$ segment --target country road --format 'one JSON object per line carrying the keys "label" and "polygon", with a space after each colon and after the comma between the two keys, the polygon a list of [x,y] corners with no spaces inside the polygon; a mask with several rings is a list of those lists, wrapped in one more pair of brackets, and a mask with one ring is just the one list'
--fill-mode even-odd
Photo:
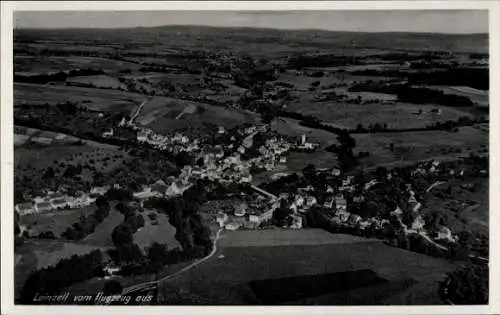
{"label": "country road", "polygon": [[123,295],[132,293],[133,292],[145,289],[145,288],[154,286],[161,282],[167,281],[191,269],[209,259],[214,256],[218,249],[217,244],[223,230],[219,229],[216,234],[216,236],[214,240],[214,244],[212,250],[209,254],[203,258],[195,261],[191,264],[172,274],[166,276],[160,279],[155,280],[134,285],[130,287],[124,289],[122,293]]}
{"label": "country road", "polygon": [[430,192],[433,188],[437,186],[446,183],[442,181],[438,181],[434,183],[427,188],[426,193]]}
{"label": "country road", "polygon": [[137,117],[140,113],[143,107],[148,101],[148,99],[147,99],[143,101],[139,106],[135,113],[133,114],[128,123],[129,125],[133,124],[133,122]]}

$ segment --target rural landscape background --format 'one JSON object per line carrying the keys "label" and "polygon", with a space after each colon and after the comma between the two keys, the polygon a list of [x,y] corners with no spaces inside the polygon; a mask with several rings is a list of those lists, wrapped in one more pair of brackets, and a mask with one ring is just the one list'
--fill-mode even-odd
{"label": "rural landscape background", "polygon": [[16,304],[212,305],[366,305],[487,304],[489,247],[489,58],[487,33],[459,34],[400,32],[350,32],[314,29],[295,30],[274,28],[177,25],[129,28],[35,28],[14,28],[15,292]]}

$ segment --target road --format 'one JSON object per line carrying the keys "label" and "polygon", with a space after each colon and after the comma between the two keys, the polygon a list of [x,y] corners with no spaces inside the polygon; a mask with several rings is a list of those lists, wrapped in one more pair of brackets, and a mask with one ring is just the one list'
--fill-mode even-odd
{"label": "road", "polygon": [[427,188],[426,193],[430,192],[433,188],[437,186],[446,183],[442,181],[438,181],[434,183]]}
{"label": "road", "polygon": [[208,255],[201,259],[195,261],[191,264],[174,273],[153,281],[145,282],[138,284],[132,286],[124,289],[122,293],[123,295],[132,293],[133,292],[143,290],[149,287],[153,287],[157,285],[161,282],[165,282],[187,271],[204,262],[214,256],[218,249],[218,242],[222,233],[223,229],[219,229],[216,234],[213,244],[214,244],[212,250]]}
{"label": "road", "polygon": [[133,122],[140,113],[143,107],[148,101],[148,99],[147,99],[143,101],[139,106],[135,113],[136,114],[133,114],[128,123],[129,125],[133,124]]}

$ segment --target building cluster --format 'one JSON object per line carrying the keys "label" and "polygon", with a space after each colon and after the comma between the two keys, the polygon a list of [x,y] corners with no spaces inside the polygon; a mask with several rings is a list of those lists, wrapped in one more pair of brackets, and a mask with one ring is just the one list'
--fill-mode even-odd
{"label": "building cluster", "polygon": [[[357,214],[349,212],[350,207],[365,202],[369,191],[375,186],[381,184],[375,179],[367,180],[359,189],[353,184],[354,176],[341,176],[340,170],[334,169],[321,169],[316,172],[327,172],[338,180],[339,185],[328,185],[323,188],[316,188],[310,185],[298,188],[293,192],[280,194],[279,199],[284,201],[291,213],[289,228],[295,228],[300,226],[297,219],[308,212],[312,208],[322,208],[326,218],[332,223],[339,226],[356,227],[363,230],[369,227],[377,230],[381,230],[388,225],[392,226],[396,232],[403,235],[418,234],[433,242],[437,241],[456,242],[457,238],[448,227],[442,226],[438,229],[437,233],[431,237],[425,229],[426,223],[421,213],[423,206],[411,185],[407,184],[404,193],[407,199],[407,210],[412,212],[413,221],[409,225],[403,224],[404,211],[398,206],[391,212],[389,218],[383,219],[379,217],[368,217],[364,218]],[[439,161],[420,162],[409,172],[413,178],[426,175],[464,176],[464,169],[454,169],[443,166]],[[397,172],[388,172],[386,176],[388,180],[398,176]]]}
{"label": "building cluster", "polygon": [[59,192],[48,191],[45,196],[36,196],[31,201],[14,205],[16,210],[21,215],[41,213],[63,209],[73,209],[88,206],[95,202],[98,196],[105,194],[110,188],[110,186],[97,186],[99,187],[94,187],[88,192],[78,192],[75,197]]}

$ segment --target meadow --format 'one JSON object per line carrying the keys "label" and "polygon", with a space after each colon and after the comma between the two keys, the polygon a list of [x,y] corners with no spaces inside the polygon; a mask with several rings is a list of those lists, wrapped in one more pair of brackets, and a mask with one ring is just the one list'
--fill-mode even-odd
{"label": "meadow", "polygon": [[[462,156],[467,156],[472,152],[478,153],[483,148],[487,147],[489,142],[488,133],[472,127],[461,127],[458,132],[438,131],[405,132],[397,133],[353,134],[356,143],[355,153],[362,151],[368,151],[370,155],[360,160],[363,166],[369,168],[373,168],[377,166],[384,166],[388,167],[420,160],[433,159],[453,159]],[[393,152],[391,151],[390,144],[394,144]]]}
{"label": "meadow", "polygon": [[[264,230],[265,246],[245,246],[245,237],[248,244],[254,244],[254,233],[237,235],[240,231],[224,234],[219,251],[216,256],[203,264],[161,285],[159,289],[159,297],[167,304],[235,304],[262,304],[252,291],[250,283],[253,281],[317,275],[321,280],[321,275],[325,276],[350,271],[370,270],[390,285],[397,285],[400,290],[393,290],[392,296],[383,298],[395,301],[419,297],[437,290],[437,282],[444,277],[446,272],[454,269],[453,263],[387,246],[380,242],[372,242],[360,241],[354,237],[332,234],[331,239],[338,237],[339,241],[325,242],[325,232],[302,230],[287,232],[295,236],[283,234],[283,230]],[[364,294],[366,299],[379,304],[383,302],[369,298],[384,289],[374,284],[367,284]],[[330,304],[336,299],[319,295],[314,304]],[[408,284],[416,282],[426,284],[424,291],[413,291],[411,285],[405,286],[401,282]],[[227,245],[233,235],[238,238],[234,244],[239,246]],[[338,289],[346,295],[347,283]],[[298,242],[302,245],[293,244],[292,240]],[[440,304],[436,299],[430,302]],[[301,244],[302,239],[307,240]]]}

